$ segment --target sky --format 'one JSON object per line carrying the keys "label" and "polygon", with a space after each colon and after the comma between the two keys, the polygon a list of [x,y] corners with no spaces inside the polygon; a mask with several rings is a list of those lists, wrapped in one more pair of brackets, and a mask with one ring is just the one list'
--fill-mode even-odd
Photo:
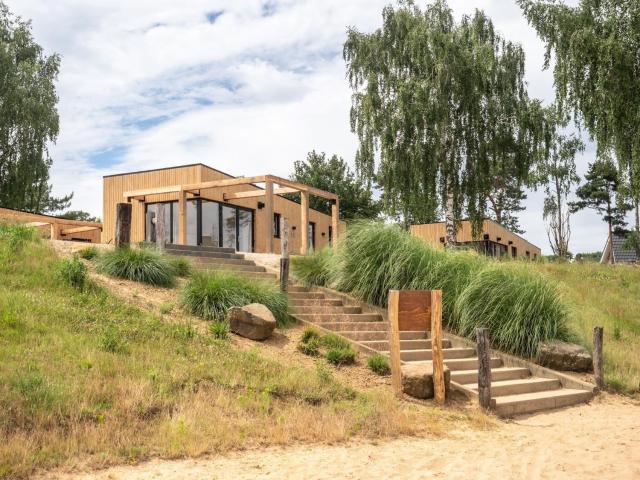
{"label": "sky", "polygon": [[[349,127],[350,93],[341,51],[349,25],[367,33],[381,26],[381,10],[390,0],[108,0],[4,0],[13,13],[32,21],[33,36],[48,54],[56,52],[63,57],[58,82],[60,134],[51,151],[54,162],[50,177],[57,195],[75,192],[71,208],[102,216],[102,175],[201,162],[231,174],[250,176],[268,173],[287,177],[292,173],[294,160],[303,160],[311,149],[339,155],[353,165],[358,140]],[[455,15],[472,14],[475,8],[483,9],[493,20],[497,30],[509,40],[522,44],[525,51],[529,94],[551,104],[555,95],[551,70],[542,71],[544,47],[513,0],[449,0]],[[606,224],[591,210],[572,216],[571,252],[601,251],[606,237]],[[530,192],[520,219],[528,239],[550,253],[542,211],[542,192]],[[583,175],[595,154],[595,147],[588,141],[586,151],[577,158],[578,173]]]}

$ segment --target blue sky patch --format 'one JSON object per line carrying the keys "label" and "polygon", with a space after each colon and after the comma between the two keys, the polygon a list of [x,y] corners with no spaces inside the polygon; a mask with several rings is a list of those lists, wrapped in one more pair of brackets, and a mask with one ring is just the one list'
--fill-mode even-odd
{"label": "blue sky patch", "polygon": [[216,21],[224,12],[223,10],[219,11],[214,11],[208,12],[206,13],[206,17],[207,21],[211,24],[215,23]]}
{"label": "blue sky patch", "polygon": [[261,13],[263,17],[267,17],[272,15],[276,13],[277,7],[277,5],[275,1],[271,0],[269,0],[262,5]]}
{"label": "blue sky patch", "polygon": [[128,148],[123,145],[119,145],[110,148],[93,152],[89,154],[88,159],[91,165],[100,168],[109,167],[122,161],[127,152]]}

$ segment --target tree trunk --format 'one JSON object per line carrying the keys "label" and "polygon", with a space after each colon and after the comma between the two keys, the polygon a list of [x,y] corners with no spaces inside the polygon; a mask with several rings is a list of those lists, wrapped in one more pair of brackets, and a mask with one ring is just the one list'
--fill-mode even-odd
{"label": "tree trunk", "polygon": [[640,202],[636,200],[635,205],[635,226],[636,232],[640,232]]}
{"label": "tree trunk", "polygon": [[456,229],[455,222],[454,203],[453,194],[448,190],[446,194],[445,224],[446,231],[445,244],[447,248],[452,248],[456,246]]}
{"label": "tree trunk", "polygon": [[613,232],[611,216],[611,203],[610,198],[607,203],[608,228],[609,244],[612,251],[612,253],[610,256],[610,263],[615,263],[615,261],[613,253]]}

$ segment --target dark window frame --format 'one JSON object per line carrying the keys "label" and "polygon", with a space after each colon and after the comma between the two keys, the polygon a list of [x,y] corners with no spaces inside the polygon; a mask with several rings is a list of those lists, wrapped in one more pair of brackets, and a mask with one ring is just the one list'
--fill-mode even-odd
{"label": "dark window frame", "polygon": [[274,238],[280,238],[281,236],[281,214],[274,211],[273,216],[272,233]]}

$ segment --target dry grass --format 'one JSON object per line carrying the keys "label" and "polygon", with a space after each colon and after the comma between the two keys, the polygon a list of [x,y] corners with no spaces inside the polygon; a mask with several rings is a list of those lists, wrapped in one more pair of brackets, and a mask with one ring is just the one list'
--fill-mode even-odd
{"label": "dry grass", "polygon": [[339,382],[325,365],[312,369],[286,365],[198,332],[191,324],[166,323],[162,318],[126,304],[96,286],[79,291],[56,280],[58,260],[47,244],[28,243],[17,255],[0,260],[0,409],[0,478],[24,478],[39,469],[76,466],[95,467],[142,460],[153,456],[170,457],[189,456],[244,447],[302,442],[336,442],[358,436],[372,438],[421,433],[440,434],[453,428],[452,423],[468,425],[474,421],[474,415],[399,402],[385,390],[360,393]]}
{"label": "dry grass", "polygon": [[613,390],[636,395],[640,392],[640,267],[620,265],[611,266],[594,263],[574,264],[541,263],[536,267],[560,281],[562,292],[570,304],[569,327],[578,342],[591,349],[593,326],[604,326],[605,379],[608,387]]}

